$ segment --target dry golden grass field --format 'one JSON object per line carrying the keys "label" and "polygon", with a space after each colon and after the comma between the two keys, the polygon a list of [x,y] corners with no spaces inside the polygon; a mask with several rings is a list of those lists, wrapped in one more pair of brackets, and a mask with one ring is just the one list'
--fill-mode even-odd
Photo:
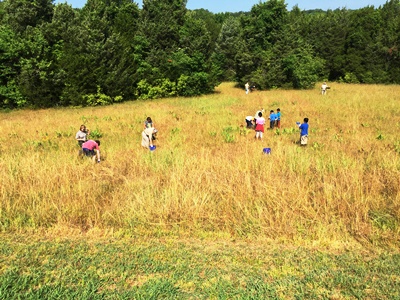
{"label": "dry golden grass field", "polygon": [[[248,95],[229,82],[217,87],[215,94],[194,98],[177,98],[127,102],[106,107],[70,108],[0,112],[0,227],[3,232],[39,230],[57,230],[60,234],[72,230],[80,233],[101,232],[112,234],[180,234],[184,235],[259,238],[300,243],[308,242],[322,244],[361,242],[369,244],[397,245],[400,237],[400,86],[332,84],[326,96],[319,95],[319,84],[314,90],[300,91],[287,90],[255,91]],[[282,130],[266,131],[262,141],[254,140],[254,131],[245,129],[245,117],[262,108],[266,111],[280,107],[282,114]],[[79,158],[75,135],[82,123],[101,139],[102,162],[98,164]],[[154,153],[140,146],[143,121],[150,115],[159,131]],[[299,130],[294,122],[309,118],[309,143],[307,147],[298,146]],[[262,154],[264,146],[272,149],[271,155]]]}

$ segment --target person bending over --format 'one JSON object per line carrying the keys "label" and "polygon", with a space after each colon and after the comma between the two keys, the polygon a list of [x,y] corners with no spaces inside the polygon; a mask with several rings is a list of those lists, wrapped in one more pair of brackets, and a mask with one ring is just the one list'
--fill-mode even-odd
{"label": "person bending over", "polygon": [[100,141],[98,140],[89,140],[82,144],[82,150],[84,155],[88,157],[92,157],[93,163],[95,163],[97,159],[97,163],[100,163],[100,151],[99,147],[100,145]]}

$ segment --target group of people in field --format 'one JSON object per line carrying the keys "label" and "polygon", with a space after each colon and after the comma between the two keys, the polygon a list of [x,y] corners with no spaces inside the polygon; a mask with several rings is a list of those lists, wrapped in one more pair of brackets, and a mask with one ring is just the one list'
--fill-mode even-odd
{"label": "group of people in field", "polygon": [[83,156],[91,157],[94,163],[97,161],[97,163],[100,163],[101,159],[100,150],[99,145],[100,147],[100,142],[99,140],[95,140],[89,139],[90,130],[86,128],[86,126],[85,125],[81,125],[79,131],[77,132],[75,137],[81,149],[80,150],[80,155],[85,155]]}
{"label": "group of people in field", "polygon": [[[245,119],[247,129],[255,129],[255,139],[263,140],[263,135],[265,130],[266,120],[263,116],[264,112],[263,108],[256,112],[255,116],[247,116]],[[272,130],[276,128],[281,130],[281,112],[280,108],[277,108],[276,112],[271,109],[268,117],[269,123],[269,129]],[[308,118],[304,118],[303,123],[297,122],[296,123],[300,130],[300,145],[305,146],[308,142]]]}
{"label": "group of people in field", "polygon": [[[93,162],[100,163],[101,159],[100,150],[100,141],[89,139],[90,131],[85,125],[81,125],[79,130],[76,134],[76,139],[80,148],[80,154],[92,158]],[[262,108],[253,116],[247,116],[245,119],[247,129],[255,129],[255,139],[262,140],[265,129],[266,121],[264,117],[264,109]],[[155,148],[154,141],[156,140],[157,130],[154,125],[151,117],[147,117],[144,123],[142,134],[141,146],[151,150]],[[281,109],[277,107],[276,111],[270,110],[268,118],[269,124],[269,129],[272,130],[276,128],[281,129]],[[309,118],[304,118],[303,123],[297,122],[296,123],[300,130],[300,145],[305,146],[308,142],[308,130],[309,126],[308,124]],[[322,95],[326,95],[326,91],[331,88],[324,82],[321,87],[321,91]],[[248,82],[245,85],[246,95],[250,92],[252,88]]]}
{"label": "group of people in field", "polygon": [[[100,163],[101,159],[100,148],[99,149],[101,142],[98,140],[89,139],[90,131],[85,125],[81,125],[79,130],[76,134],[75,138],[77,141],[80,148],[79,154],[85,156],[90,157],[93,161],[93,163]],[[142,133],[142,140],[141,145],[145,148],[151,149],[154,147],[153,143],[156,139],[157,129],[155,129],[152,119],[148,116],[144,123],[144,127]]]}
{"label": "group of people in field", "polygon": [[[264,112],[264,108],[256,112],[255,116],[247,116],[245,119],[247,129],[255,129],[255,139],[259,139],[262,140],[265,128],[266,120],[263,116]],[[271,109],[268,117],[269,123],[269,129],[273,130],[274,128],[281,129],[281,112],[279,107],[276,111],[272,110]],[[303,123],[297,122],[296,123],[300,130],[300,138],[299,142],[301,146],[306,146],[308,143],[308,128],[309,130],[308,118],[304,118]],[[325,81],[321,86],[321,94],[326,95],[328,89],[330,88]],[[249,94],[250,90],[250,86],[248,82],[245,85],[246,94]]]}
{"label": "group of people in field", "polygon": [[[264,112],[263,108],[256,112],[255,116],[247,116],[245,119],[247,129],[255,129],[255,139],[263,140],[263,135],[265,130],[266,120],[263,116]],[[271,109],[268,117],[269,123],[269,129],[272,130],[276,128],[281,130],[281,112],[280,108],[277,108],[276,112]],[[308,142],[308,118],[304,118],[303,123],[295,122],[300,129],[300,145],[305,146]]]}

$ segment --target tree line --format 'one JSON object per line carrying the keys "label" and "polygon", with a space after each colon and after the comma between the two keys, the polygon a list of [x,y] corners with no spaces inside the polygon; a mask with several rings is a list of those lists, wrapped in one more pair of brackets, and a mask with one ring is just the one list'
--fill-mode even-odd
{"label": "tree line", "polygon": [[206,10],[187,10],[187,0],[144,0],[142,9],[132,0],[88,0],[83,8],[75,9],[65,3],[54,4],[52,0],[5,0],[0,2],[0,106],[5,108],[104,105],[127,100],[179,96],[194,96],[209,93],[222,81],[235,81],[240,86],[248,82],[260,89],[286,88],[303,89],[311,88],[320,80],[362,83],[400,84],[400,7],[399,0],[391,0],[377,8],[370,6],[355,10],[346,9],[302,11],[296,6],[289,11],[285,2],[281,0],[271,0],[258,3],[248,12],[214,14]]}

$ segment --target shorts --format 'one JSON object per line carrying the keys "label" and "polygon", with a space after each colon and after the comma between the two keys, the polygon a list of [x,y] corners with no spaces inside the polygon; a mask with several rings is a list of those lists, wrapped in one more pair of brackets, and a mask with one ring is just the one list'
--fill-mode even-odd
{"label": "shorts", "polygon": [[308,135],[304,135],[300,137],[300,144],[303,145],[307,145],[308,141]]}
{"label": "shorts", "polygon": [[82,148],[82,150],[85,156],[92,157],[96,155],[94,150],[91,150],[86,148]]}

